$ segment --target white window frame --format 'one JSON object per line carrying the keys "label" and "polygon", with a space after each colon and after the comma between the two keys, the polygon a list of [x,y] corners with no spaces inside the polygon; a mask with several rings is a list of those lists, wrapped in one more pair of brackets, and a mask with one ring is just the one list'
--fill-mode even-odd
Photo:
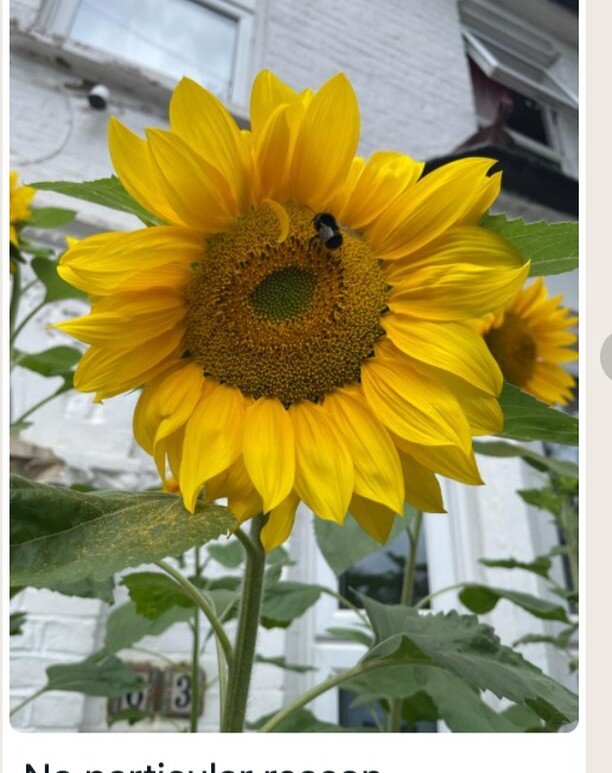
{"label": "white window frame", "polygon": [[[228,95],[228,101],[233,105],[244,106],[248,104],[251,75],[251,61],[254,21],[255,0],[187,0],[229,17],[237,22],[237,34],[233,76]],[[96,61],[106,60],[116,62],[117,56],[106,51],[73,41],[69,34],[81,0],[47,0],[43,4],[35,25],[36,31],[46,35],[50,35],[59,40],[61,48],[76,53],[91,52],[91,58]],[[176,82],[163,73],[147,70],[156,79],[166,83],[172,88]],[[134,61],[125,59],[124,64],[134,67]]]}

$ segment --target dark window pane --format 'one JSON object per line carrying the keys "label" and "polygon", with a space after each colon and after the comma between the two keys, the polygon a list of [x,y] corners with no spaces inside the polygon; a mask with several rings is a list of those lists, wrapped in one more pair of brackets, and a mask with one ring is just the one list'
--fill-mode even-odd
{"label": "dark window pane", "polygon": [[541,104],[534,100],[510,89],[508,89],[512,102],[512,109],[506,120],[506,125],[510,128],[544,145],[549,145],[550,143],[546,127],[543,108]]}
{"label": "dark window pane", "polygon": [[[359,598],[355,595],[355,591],[386,604],[396,604],[400,602],[405,567],[409,553],[409,539],[405,531],[390,545],[386,546],[364,558],[342,575],[339,580],[340,593],[358,606],[362,606]],[[429,594],[425,541],[421,532],[421,539],[418,547],[415,584],[414,603]]]}
{"label": "dark window pane", "polygon": [[[369,706],[351,706],[357,695],[345,690],[339,690],[339,724],[343,727],[370,729],[385,728],[388,720],[387,715],[380,704]],[[431,733],[437,731],[437,726],[435,721],[422,720],[412,723],[403,722],[401,732]]]}

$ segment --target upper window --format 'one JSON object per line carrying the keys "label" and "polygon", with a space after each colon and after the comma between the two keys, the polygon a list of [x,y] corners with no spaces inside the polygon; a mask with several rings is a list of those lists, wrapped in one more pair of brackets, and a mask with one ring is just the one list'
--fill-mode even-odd
{"label": "upper window", "polygon": [[506,133],[520,147],[561,168],[568,174],[574,175],[577,170],[577,120],[578,98],[574,88],[577,72],[574,66],[577,61],[566,45],[560,45],[547,33],[485,0],[461,0],[460,9],[466,52],[469,60],[476,110],[480,128],[495,128]]}
{"label": "upper window", "polygon": [[184,75],[191,77],[224,100],[244,104],[252,24],[252,0],[233,2],[226,0],[95,0],[49,0],[42,21],[45,30],[65,37],[65,45],[86,46],[142,68],[152,74],[176,81]]}

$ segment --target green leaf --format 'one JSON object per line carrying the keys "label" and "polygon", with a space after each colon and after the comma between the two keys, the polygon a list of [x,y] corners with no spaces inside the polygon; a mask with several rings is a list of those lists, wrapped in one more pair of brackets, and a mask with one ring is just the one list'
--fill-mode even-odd
{"label": "green leaf", "polygon": [[[327,563],[336,576],[339,576],[362,559],[374,552],[381,550],[381,544],[364,531],[351,514],[347,516],[342,526],[331,521],[318,518],[314,518],[314,526],[317,543]],[[414,511],[408,507],[403,518],[396,518],[391,532],[386,544],[391,545],[402,531],[408,528]]]}
{"label": "green leaf", "polygon": [[479,690],[490,690],[499,697],[505,697],[518,704],[526,704],[546,721],[560,724],[577,720],[578,708],[577,696],[549,677],[515,651],[503,645],[491,627],[480,623],[475,616],[460,615],[455,612],[432,614],[421,614],[410,607],[384,605],[362,596],[363,603],[377,636],[377,643],[364,657],[361,662],[383,661],[392,664],[409,664],[434,665],[445,669]]}
{"label": "green leaf", "polygon": [[500,715],[512,722],[520,732],[540,732],[544,730],[543,724],[538,715],[526,706],[514,705],[502,711]]}
{"label": "green leaf", "polygon": [[307,665],[288,663],[287,662],[285,657],[266,657],[259,655],[255,655],[255,661],[259,663],[273,665],[282,669],[298,673],[304,673],[316,671],[316,668]]}
{"label": "green leaf", "polygon": [[579,473],[578,466],[572,462],[566,461],[544,456],[522,446],[512,444],[502,441],[473,441],[473,448],[476,453],[489,456],[500,457],[521,457],[532,464],[533,466],[542,471],[551,471],[561,475],[565,475],[577,478]]}
{"label": "green leaf", "polygon": [[539,489],[530,489],[518,490],[517,494],[528,504],[539,509],[544,509],[556,516],[560,515],[566,497],[562,494],[560,494],[548,487],[544,487]]}
{"label": "green leaf", "polygon": [[73,221],[77,213],[73,210],[55,207],[40,207],[32,210],[27,225],[34,228],[51,229],[64,227]]}
{"label": "green leaf", "polygon": [[10,636],[14,636],[20,635],[23,633],[22,629],[26,619],[28,613],[22,612],[16,612],[10,614]]}
{"label": "green leaf", "polygon": [[548,556],[539,556],[530,562],[522,562],[513,558],[503,559],[480,559],[480,563],[488,567],[494,568],[519,569],[534,573],[547,579],[552,563]]}
{"label": "green leaf", "polygon": [[87,298],[87,294],[67,283],[57,272],[58,261],[42,257],[35,257],[31,262],[32,268],[38,279],[42,282],[46,289],[44,301],[47,303],[67,299],[78,299],[83,300]]}
{"label": "green leaf", "polygon": [[26,353],[15,350],[14,359],[14,364],[39,374],[45,377],[65,376],[73,372],[76,365],[82,356],[82,352],[75,348],[67,346],[59,346],[35,353]]}
{"label": "green leaf", "polygon": [[131,598],[135,604],[137,613],[147,618],[156,618],[173,607],[177,606],[193,610],[194,606],[193,602],[176,583],[168,576],[159,572],[140,572],[127,575],[121,580],[121,584],[127,587]]}
{"label": "green leaf", "polygon": [[345,639],[364,645],[368,648],[372,646],[373,642],[372,636],[363,630],[355,628],[331,627],[326,630],[330,635],[338,638]]}
{"label": "green leaf", "polygon": [[20,420],[10,424],[10,435],[16,435],[31,426],[32,426],[32,422],[25,420]]}
{"label": "green leaf", "polygon": [[504,426],[501,436],[522,440],[545,440],[570,445],[578,445],[578,423],[576,419],[561,411],[551,408],[534,397],[505,382],[499,401],[504,415]]}
{"label": "green leaf", "polygon": [[319,586],[287,581],[281,581],[266,588],[263,601],[261,622],[264,627],[269,628],[277,627],[282,628],[288,627],[292,621],[306,612],[319,598],[322,590]]}
{"label": "green leaf", "polygon": [[352,679],[344,684],[343,688],[358,694],[360,698],[355,705],[382,699],[403,699],[407,704],[403,713],[409,717],[410,724],[424,720],[432,721],[443,720],[454,732],[516,732],[516,727],[507,719],[494,712],[479,696],[478,692],[457,676],[444,669],[426,665],[394,665]]}
{"label": "green leaf", "polygon": [[106,178],[84,182],[55,181],[51,182],[44,181],[30,184],[38,190],[47,190],[66,195],[78,199],[87,201],[116,210],[127,212],[134,215],[148,225],[158,225],[163,221],[142,207],[125,189],[116,175]]}
{"label": "green leaf", "polygon": [[84,578],[103,579],[125,568],[152,562],[213,540],[237,525],[227,508],[199,503],[193,515],[185,510],[179,497],[159,492],[122,492],[118,491],[85,493],[61,487],[42,484],[11,476],[11,568],[12,584],[47,587],[51,584],[76,582]]}
{"label": "green leaf", "polygon": [[566,611],[562,606],[522,592],[476,584],[468,584],[462,588],[459,594],[460,601],[469,609],[477,614],[485,614],[492,610],[501,599],[505,599],[518,606],[534,616],[541,619],[568,622]]}
{"label": "green leaf", "polygon": [[[330,723],[319,720],[308,710],[301,709],[289,716],[276,727],[273,732],[313,733],[320,732],[354,732],[354,730]],[[246,724],[249,729],[259,729],[277,713],[274,712],[260,718],[256,722]],[[362,732],[365,728],[358,728],[357,731]]]}
{"label": "green leaf", "polygon": [[245,558],[244,549],[241,544],[237,539],[233,539],[224,544],[220,544],[209,545],[207,549],[209,556],[225,567],[230,568],[236,568],[242,564]]}
{"label": "green leaf", "polygon": [[144,617],[138,614],[134,603],[130,601],[112,610],[107,619],[104,644],[102,650],[92,657],[101,658],[118,653],[122,650],[130,648],[145,636],[159,636],[174,624],[189,621],[192,617],[192,610],[180,607],[173,607],[154,619]]}
{"label": "green leaf", "polygon": [[557,274],[574,270],[578,267],[578,222],[549,223],[543,220],[533,223],[525,223],[522,219],[510,220],[504,215],[485,215],[480,222],[481,226],[498,233],[517,248],[525,258],[532,261],[530,276]]}
{"label": "green leaf", "polygon": [[109,604],[112,604],[114,600],[113,589],[114,591],[114,580],[112,576],[101,580],[96,580],[90,577],[86,577],[78,581],[71,583],[55,583],[47,588],[68,596],[75,596],[83,598],[96,598],[104,601]]}
{"label": "green leaf", "polygon": [[50,666],[47,670],[47,683],[44,688],[45,691],[57,690],[83,693],[86,695],[112,698],[121,696],[127,692],[142,687],[144,681],[130,667],[114,656],[107,656],[100,660],[89,659],[76,663],[61,664]]}
{"label": "green leaf", "polygon": [[578,624],[571,624],[556,636],[532,634],[528,634],[516,640],[512,643],[512,647],[521,646],[527,644],[534,644],[547,643],[561,650],[566,650],[570,645],[573,637],[578,629]]}

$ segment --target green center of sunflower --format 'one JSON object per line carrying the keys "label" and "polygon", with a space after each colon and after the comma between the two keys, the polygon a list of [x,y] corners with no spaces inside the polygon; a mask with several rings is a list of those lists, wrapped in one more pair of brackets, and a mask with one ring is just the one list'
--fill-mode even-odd
{"label": "green center of sunflower", "polygon": [[511,312],[505,312],[503,323],[497,328],[491,329],[485,336],[485,340],[489,349],[496,360],[506,380],[515,385],[521,387],[527,383],[533,374],[537,361],[537,347],[533,336],[527,324],[519,317]]}
{"label": "green center of sunflower", "polygon": [[298,317],[307,310],[313,297],[316,286],[316,278],[310,271],[293,266],[273,272],[265,277],[257,287],[252,291],[250,298],[253,308],[264,318],[280,320]]}
{"label": "green center of sunflower", "polygon": [[193,358],[202,366],[205,376],[238,388],[246,395],[276,397],[286,405],[301,399],[318,401],[334,389],[359,381],[362,362],[372,354],[376,341],[384,332],[380,325],[380,317],[386,310],[387,285],[382,267],[365,241],[356,234],[345,232],[341,248],[331,250],[323,244],[313,225],[314,213],[306,206],[286,205],[290,221],[288,236],[279,244],[280,225],[272,208],[264,207],[239,219],[230,231],[208,238],[206,248],[207,256],[198,267],[187,291],[187,322],[186,347]]}

